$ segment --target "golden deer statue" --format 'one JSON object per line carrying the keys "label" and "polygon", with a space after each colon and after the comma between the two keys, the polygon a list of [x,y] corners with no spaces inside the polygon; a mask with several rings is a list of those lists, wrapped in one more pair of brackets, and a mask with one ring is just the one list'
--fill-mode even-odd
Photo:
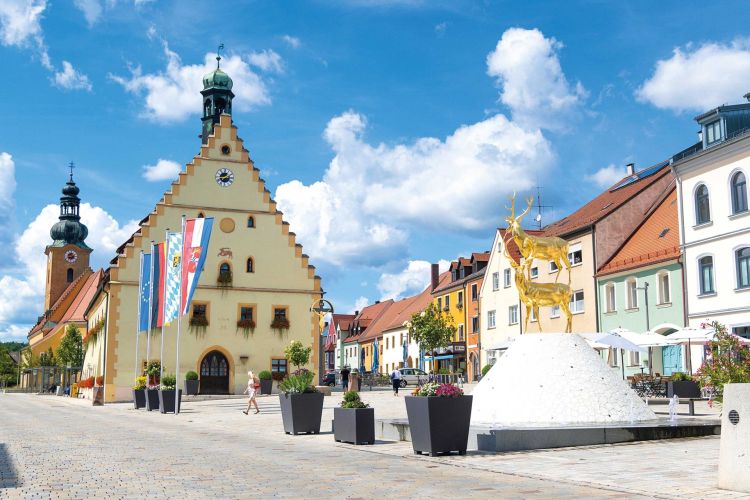
{"label": "golden deer statue", "polygon": [[572,314],[570,309],[571,289],[570,285],[555,283],[535,283],[526,278],[524,271],[524,266],[516,263],[507,251],[507,241],[504,241],[503,250],[506,258],[514,270],[516,287],[520,298],[525,306],[526,314],[525,319],[524,332],[528,332],[528,323],[532,310],[537,320],[539,332],[542,333],[541,319],[539,312],[539,307],[559,306],[566,318],[566,333],[572,332]]}
{"label": "golden deer statue", "polygon": [[505,219],[508,224],[508,228],[524,259],[525,268],[528,270],[531,266],[534,259],[546,260],[555,263],[558,269],[555,279],[556,284],[563,267],[568,271],[568,284],[570,284],[570,270],[571,264],[568,255],[568,242],[558,237],[540,237],[529,235],[522,229],[521,220],[530,210],[534,200],[532,196],[527,199],[527,208],[516,218],[515,213],[515,193],[511,199],[510,215]]}

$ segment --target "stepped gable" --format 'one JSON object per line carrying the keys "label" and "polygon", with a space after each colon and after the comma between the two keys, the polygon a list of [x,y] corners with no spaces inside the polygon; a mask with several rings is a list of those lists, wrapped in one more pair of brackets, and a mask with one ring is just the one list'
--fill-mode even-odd
{"label": "stepped gable", "polygon": [[545,333],[520,335],[472,391],[473,399],[471,421],[473,425],[513,427],[547,427],[645,422],[658,420],[656,415],[600,356],[578,334]]}
{"label": "stepped gable", "polygon": [[250,172],[265,205],[268,213],[275,214],[277,223],[280,227],[283,234],[288,236],[290,247],[294,247],[296,257],[300,260],[300,265],[308,271],[309,278],[315,281],[314,291],[321,291],[321,277],[315,274],[315,267],[309,263],[309,256],[302,252],[303,248],[301,244],[297,243],[295,233],[289,231],[289,223],[283,219],[283,213],[277,209],[277,204],[271,197],[271,192],[265,187],[265,182],[260,176],[260,171],[249,157],[249,152],[244,146],[243,140],[237,136],[237,128],[232,122],[230,114],[222,114],[207,140],[201,147],[199,154],[179,173],[178,177],[156,205],[153,211],[143,218],[134,234],[117,249],[116,256],[112,259],[110,271],[112,281],[118,281],[118,270],[126,265],[126,259],[134,256],[136,248],[140,248],[143,239],[154,239],[159,240],[164,236],[151,234],[151,228],[155,226],[157,218],[163,214],[165,206],[179,206],[175,201],[181,189],[187,185],[190,179],[201,165],[205,159],[222,159],[216,142],[223,129],[230,129],[230,141],[233,151],[239,153],[239,158],[235,159],[238,168],[243,164]]}

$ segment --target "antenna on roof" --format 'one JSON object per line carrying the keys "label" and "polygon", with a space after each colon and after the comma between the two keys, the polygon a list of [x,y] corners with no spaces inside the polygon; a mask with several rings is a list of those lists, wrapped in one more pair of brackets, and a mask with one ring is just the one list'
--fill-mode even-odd
{"label": "antenna on roof", "polygon": [[542,205],[541,198],[541,191],[542,187],[538,185],[536,186],[537,194],[537,214],[534,219],[540,231],[542,227],[543,209],[547,208],[551,210],[552,206]]}

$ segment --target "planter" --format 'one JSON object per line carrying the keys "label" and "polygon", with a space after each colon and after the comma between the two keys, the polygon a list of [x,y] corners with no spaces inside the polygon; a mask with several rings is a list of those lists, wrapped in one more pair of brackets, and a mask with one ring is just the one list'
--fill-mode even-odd
{"label": "planter", "polygon": [[198,395],[199,389],[199,380],[185,380],[185,395],[191,395],[189,396]]}
{"label": "planter", "polygon": [[667,381],[667,396],[670,398],[676,395],[681,398],[701,398],[701,392],[698,383],[694,381]]}
{"label": "planter", "polygon": [[145,408],[146,402],[145,389],[133,389],[133,397],[134,409]]}
{"label": "planter", "polygon": [[92,399],[92,406],[103,406],[104,402],[104,386],[96,386],[93,388]]}
{"label": "planter", "polygon": [[146,398],[146,403],[145,407],[147,411],[159,410],[160,407],[159,402],[159,389],[146,389],[145,392]]}
{"label": "planter", "polygon": [[[175,390],[158,390],[159,411],[162,413],[175,413]],[[181,405],[181,398],[184,391],[180,390],[179,395],[177,413],[179,413]]]}
{"label": "planter", "polygon": [[261,395],[270,395],[272,392],[273,384],[273,380],[271,379],[261,379],[260,382],[260,391]]}
{"label": "planter", "polygon": [[334,439],[338,442],[348,442],[356,445],[365,444],[375,444],[374,408],[342,408],[336,407],[334,410]]}
{"label": "planter", "polygon": [[433,456],[440,453],[458,452],[460,456],[466,454],[470,422],[472,403],[472,396],[463,396],[456,398],[406,396],[405,399],[413,449],[416,454],[427,453]]}
{"label": "planter", "polygon": [[279,397],[284,429],[285,433],[296,435],[300,433],[306,433],[319,434],[320,430],[323,402],[324,396],[320,393],[303,393],[301,394],[280,394]]}

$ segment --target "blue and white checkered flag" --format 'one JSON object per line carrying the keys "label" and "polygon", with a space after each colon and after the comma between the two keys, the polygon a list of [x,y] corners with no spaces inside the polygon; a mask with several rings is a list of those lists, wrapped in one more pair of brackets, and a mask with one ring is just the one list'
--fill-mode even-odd
{"label": "blue and white checkered flag", "polygon": [[181,272],[180,261],[182,253],[182,233],[168,233],[167,239],[166,262],[164,319],[164,323],[167,324],[176,319],[179,311],[179,294],[181,278]]}

